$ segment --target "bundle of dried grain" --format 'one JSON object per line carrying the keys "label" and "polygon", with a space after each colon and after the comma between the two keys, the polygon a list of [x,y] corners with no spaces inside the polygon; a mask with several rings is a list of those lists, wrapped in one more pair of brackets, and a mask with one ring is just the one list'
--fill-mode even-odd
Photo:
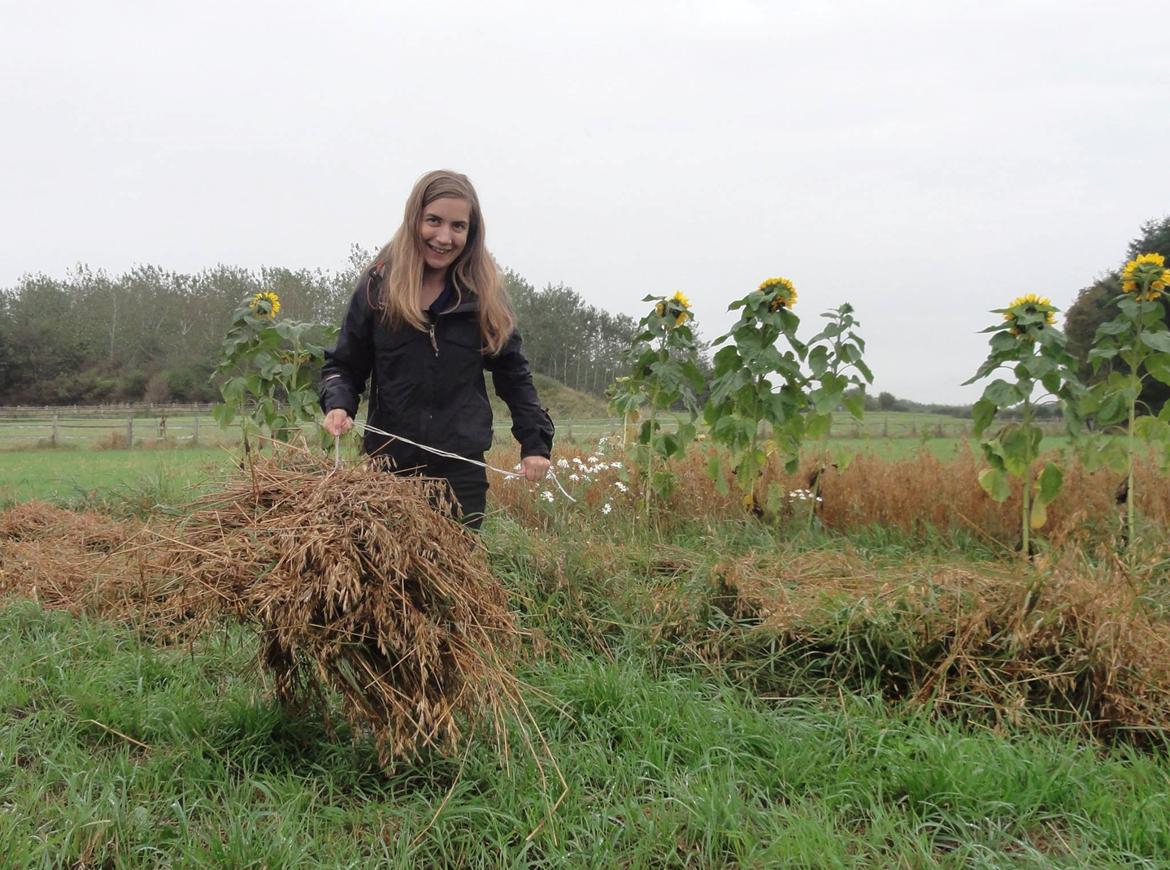
{"label": "bundle of dried grain", "polygon": [[340,695],[345,715],[356,728],[373,733],[384,762],[428,748],[451,751],[466,724],[486,718],[502,739],[504,718],[519,704],[518,688],[507,662],[517,634],[502,587],[491,574],[482,549],[461,526],[434,508],[442,492],[435,481],[397,477],[366,467],[341,467],[289,452],[274,459],[260,459],[221,492],[202,499],[167,543],[175,549],[170,571],[184,579],[191,605],[204,614],[230,613],[258,625],[262,634],[262,663],[273,674],[279,698],[294,706],[314,698],[322,684]]}
{"label": "bundle of dried grain", "polygon": [[177,603],[171,598],[178,589],[149,566],[149,552],[142,547],[142,523],[134,521],[120,521],[98,513],[69,511],[47,503],[32,501],[0,512],[0,595],[28,597],[47,607],[129,621],[149,621],[154,624],[171,614]]}
{"label": "bundle of dried grain", "polygon": [[[755,674],[791,683],[770,687],[790,692],[815,683],[859,689],[877,686],[891,698],[926,705],[948,716],[1016,722],[1025,718],[1077,723],[1098,733],[1140,739],[1170,733],[1170,626],[1147,592],[1161,583],[1165,554],[1142,569],[1106,564],[1091,566],[1073,552],[1056,563],[1035,566],[978,564],[964,567],[927,560],[880,568],[855,555],[813,552],[760,559],[729,560],[716,567],[717,586],[731,595],[731,614],[756,624],[737,636],[724,638],[723,654],[741,654]],[[767,649],[775,659],[770,669],[761,665]]]}

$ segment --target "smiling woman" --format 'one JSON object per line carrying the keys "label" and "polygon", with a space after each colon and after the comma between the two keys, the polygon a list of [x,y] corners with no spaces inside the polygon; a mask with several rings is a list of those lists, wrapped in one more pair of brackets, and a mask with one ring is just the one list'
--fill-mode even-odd
{"label": "smiling woman", "polygon": [[[450,487],[453,508],[458,508],[468,526],[478,529],[486,504],[487,478],[481,461],[492,439],[492,416],[483,374],[491,371],[496,391],[508,406],[525,476],[536,481],[547,474],[553,434],[552,421],[540,405],[498,269],[484,245],[485,228],[476,192],[466,176],[440,169],[420,177],[407,201],[402,224],[367,269],[355,289],[334,350],[326,352],[321,397],[325,429],[337,438],[352,428],[360,396],[369,380],[369,426],[363,440],[363,452],[382,458],[393,470],[445,479]],[[455,455],[440,458],[398,438],[376,434],[375,429]]]}

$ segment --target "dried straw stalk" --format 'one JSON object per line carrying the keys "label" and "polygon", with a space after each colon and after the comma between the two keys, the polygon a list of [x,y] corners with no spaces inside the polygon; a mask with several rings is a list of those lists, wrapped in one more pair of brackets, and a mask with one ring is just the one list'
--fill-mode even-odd
{"label": "dried straw stalk", "polygon": [[518,635],[501,586],[490,572],[481,546],[457,523],[435,508],[443,497],[439,482],[394,476],[366,467],[333,467],[318,459],[289,453],[276,458],[260,458],[222,491],[203,498],[172,536],[160,533],[160,542],[174,549],[168,570],[184,581],[187,602],[196,612],[212,618],[227,612],[259,626],[262,639],[261,663],[273,674],[278,698],[294,707],[319,698],[321,685],[339,693],[347,720],[375,737],[383,763],[428,749],[453,752],[466,726],[487,719],[498,741],[504,741],[505,723],[523,704],[509,662]]}

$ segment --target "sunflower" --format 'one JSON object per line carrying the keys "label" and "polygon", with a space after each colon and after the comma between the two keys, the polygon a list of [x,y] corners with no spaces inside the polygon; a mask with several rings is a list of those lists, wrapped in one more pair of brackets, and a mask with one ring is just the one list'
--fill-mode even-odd
{"label": "sunflower", "polygon": [[[1030,293],[1014,299],[1003,312],[1003,319],[1011,323],[1010,334],[1017,336],[1023,335],[1026,330],[1055,324],[1056,320],[1055,314],[1056,310],[1048,297],[1043,297]],[[1043,314],[1044,322],[1040,324],[1030,323],[1020,326],[1017,322],[1021,316],[1031,316]]]}
{"label": "sunflower", "polygon": [[1132,293],[1139,302],[1154,301],[1162,295],[1170,281],[1170,271],[1164,268],[1165,263],[1163,255],[1156,253],[1140,254],[1133,260],[1126,263],[1122,273],[1122,290],[1126,293]]}
{"label": "sunflower", "polygon": [[671,300],[676,303],[682,308],[688,310],[691,308],[691,304],[689,300],[682,291],[676,291]]}
{"label": "sunflower", "polygon": [[782,277],[767,278],[759,285],[759,291],[774,296],[769,302],[769,311],[775,311],[782,307],[791,309],[797,301],[797,292],[792,281]]}
{"label": "sunflower", "polygon": [[265,291],[254,294],[249,304],[249,308],[254,311],[257,315],[267,317],[274,319],[280,311],[281,305],[278,295],[272,291]]}
{"label": "sunflower", "polygon": [[684,324],[690,315],[687,311],[680,311],[676,317],[675,322],[675,326],[680,326]]}

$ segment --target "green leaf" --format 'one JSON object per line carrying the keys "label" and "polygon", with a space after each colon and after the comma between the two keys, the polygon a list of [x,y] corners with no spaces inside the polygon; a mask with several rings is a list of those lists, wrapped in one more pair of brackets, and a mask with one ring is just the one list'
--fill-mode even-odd
{"label": "green leaf", "polygon": [[975,436],[979,437],[991,423],[997,411],[997,407],[995,403],[987,399],[980,399],[974,405],[972,409]]}
{"label": "green leaf", "polygon": [[983,398],[991,401],[1001,408],[1013,406],[1025,398],[1016,385],[1001,379],[996,379],[984,389]]}
{"label": "green leaf", "polygon": [[830,432],[832,419],[831,414],[826,414],[814,413],[807,416],[805,427],[805,433],[809,438],[816,439],[827,437]]}
{"label": "green leaf", "polygon": [[720,495],[726,496],[729,489],[718,452],[713,451],[708,459],[707,468],[708,474],[714,482],[716,489]]}
{"label": "green leaf", "polygon": [[1141,337],[1142,343],[1153,350],[1163,353],[1170,353],[1170,331],[1163,330],[1155,332],[1142,332]]}
{"label": "green leaf", "polygon": [[1134,430],[1138,438],[1149,441],[1162,441],[1170,439],[1170,425],[1164,420],[1157,417],[1145,416],[1144,415],[1135,419]]}
{"label": "green leaf", "polygon": [[1105,396],[1096,411],[1095,418],[1100,425],[1110,425],[1127,418],[1128,413],[1128,404],[1124,396],[1117,393],[1110,393]]}
{"label": "green leaf", "polygon": [[808,357],[808,363],[813,376],[818,378],[825,373],[828,368],[829,359],[828,349],[822,345],[813,348]]}
{"label": "green leaf", "polygon": [[987,468],[980,472],[978,479],[979,484],[995,502],[1004,502],[1010,495],[1010,485],[1006,476],[996,468]]}
{"label": "green leaf", "polygon": [[1053,463],[1046,463],[1037,478],[1036,485],[1035,503],[1042,504],[1047,504],[1052,502],[1060,492],[1063,482],[1063,471]]}
{"label": "green leaf", "polygon": [[859,392],[846,396],[843,400],[843,404],[845,408],[855,419],[859,420],[863,419],[865,403],[865,394]]}
{"label": "green leaf", "polygon": [[1125,333],[1130,327],[1128,321],[1120,318],[1101,324],[1097,329],[1096,335],[1100,336],[1104,335],[1111,336],[1116,336]]}
{"label": "green leaf", "polygon": [[[1160,382],[1164,384],[1170,385],[1170,356],[1158,354],[1150,356],[1145,362],[1146,368],[1150,375]],[[1165,404],[1170,406],[1170,401]]]}
{"label": "green leaf", "polygon": [[1119,350],[1115,347],[1102,346],[1100,347],[1095,347],[1088,352],[1087,359],[1089,362],[1094,363],[1116,357]]}
{"label": "green leaf", "polygon": [[999,326],[995,326],[990,329],[999,330],[990,340],[990,346],[993,352],[999,354],[1009,353],[1016,350],[1020,343],[1017,338]]}

